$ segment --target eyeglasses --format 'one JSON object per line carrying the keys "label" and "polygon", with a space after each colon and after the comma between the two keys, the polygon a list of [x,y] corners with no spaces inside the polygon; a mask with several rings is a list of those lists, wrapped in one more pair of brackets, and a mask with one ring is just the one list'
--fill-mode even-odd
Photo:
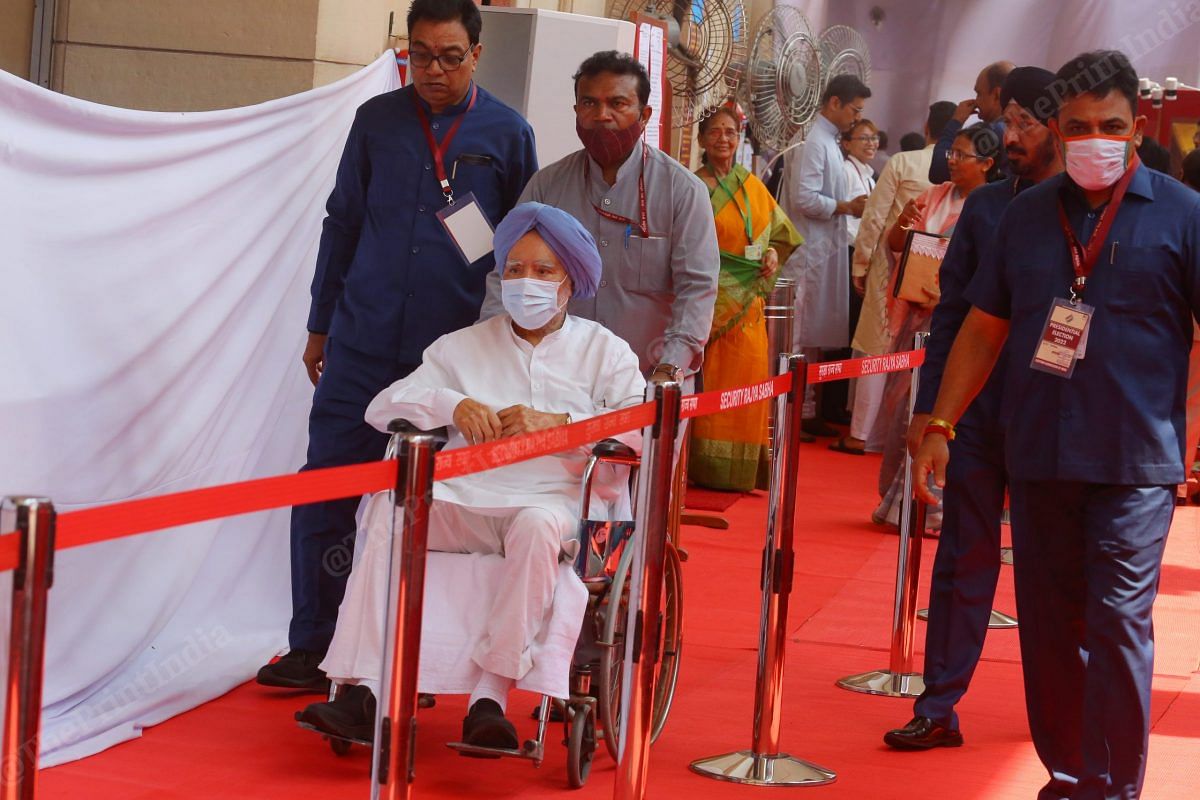
{"label": "eyeglasses", "polygon": [[987,160],[987,157],[984,157],[972,154],[956,149],[953,149],[947,152],[947,161],[951,163],[971,159],[981,161]]}
{"label": "eyeglasses", "polygon": [[880,137],[876,135],[868,135],[866,136],[854,136],[849,138],[853,141],[859,141],[871,143],[876,143],[876,144],[880,142]]}
{"label": "eyeglasses", "polygon": [[1030,133],[1036,128],[1040,126],[1039,122],[1030,116],[1024,114],[1020,115],[1013,115],[1007,114],[1001,117],[1006,127],[1011,128],[1022,134]]}
{"label": "eyeglasses", "polygon": [[431,53],[424,51],[410,51],[409,56],[409,63],[414,67],[420,69],[426,69],[436,60],[441,69],[448,72],[458,70],[470,55],[470,51],[461,55],[449,53],[445,53],[435,56]]}

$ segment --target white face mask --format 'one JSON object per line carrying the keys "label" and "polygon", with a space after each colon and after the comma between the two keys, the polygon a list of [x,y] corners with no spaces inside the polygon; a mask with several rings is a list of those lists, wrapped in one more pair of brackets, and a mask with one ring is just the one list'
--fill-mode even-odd
{"label": "white face mask", "polygon": [[517,325],[526,330],[537,330],[545,326],[558,314],[562,307],[558,302],[558,292],[562,282],[547,281],[530,278],[502,279],[502,305]]}
{"label": "white face mask", "polygon": [[1098,191],[1116,184],[1127,171],[1132,145],[1132,137],[1087,136],[1063,139],[1063,153],[1066,171],[1072,180],[1082,188],[1089,191]]}

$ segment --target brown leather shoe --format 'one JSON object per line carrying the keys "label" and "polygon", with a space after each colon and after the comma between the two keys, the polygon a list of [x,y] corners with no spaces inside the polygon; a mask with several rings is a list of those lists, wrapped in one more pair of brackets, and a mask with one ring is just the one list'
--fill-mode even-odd
{"label": "brown leather shoe", "polygon": [[964,741],[960,731],[947,728],[928,718],[919,716],[913,718],[905,727],[887,732],[882,739],[890,747],[901,750],[926,750],[938,747],[960,747]]}

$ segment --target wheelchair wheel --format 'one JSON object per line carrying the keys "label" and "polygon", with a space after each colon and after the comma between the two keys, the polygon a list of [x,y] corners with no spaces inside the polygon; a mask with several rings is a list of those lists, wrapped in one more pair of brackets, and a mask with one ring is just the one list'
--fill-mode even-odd
{"label": "wheelchair wheel", "polygon": [[571,709],[572,717],[569,728],[567,761],[568,781],[570,788],[577,789],[583,787],[589,775],[596,748],[596,738],[595,713],[591,705],[582,704]]}
{"label": "wheelchair wheel", "polygon": [[[620,719],[620,705],[629,596],[629,573],[632,565],[633,547],[627,547],[621,557],[603,607],[603,625],[600,642],[607,644],[601,660],[597,689],[599,718],[606,747],[614,760],[619,759],[618,742]],[[677,680],[682,647],[682,577],[679,556],[673,545],[668,541],[665,552],[663,584],[663,634],[656,671],[653,705],[652,741],[656,741],[666,724]]]}

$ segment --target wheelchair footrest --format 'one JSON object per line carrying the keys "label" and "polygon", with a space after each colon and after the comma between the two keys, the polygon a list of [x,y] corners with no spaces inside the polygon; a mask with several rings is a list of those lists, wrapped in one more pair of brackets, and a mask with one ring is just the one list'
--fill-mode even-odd
{"label": "wheelchair footrest", "polygon": [[447,747],[465,756],[477,758],[515,758],[533,761],[535,766],[539,766],[543,758],[542,749],[535,740],[527,740],[522,749],[496,748],[472,745],[462,742],[455,742],[447,743]]}

